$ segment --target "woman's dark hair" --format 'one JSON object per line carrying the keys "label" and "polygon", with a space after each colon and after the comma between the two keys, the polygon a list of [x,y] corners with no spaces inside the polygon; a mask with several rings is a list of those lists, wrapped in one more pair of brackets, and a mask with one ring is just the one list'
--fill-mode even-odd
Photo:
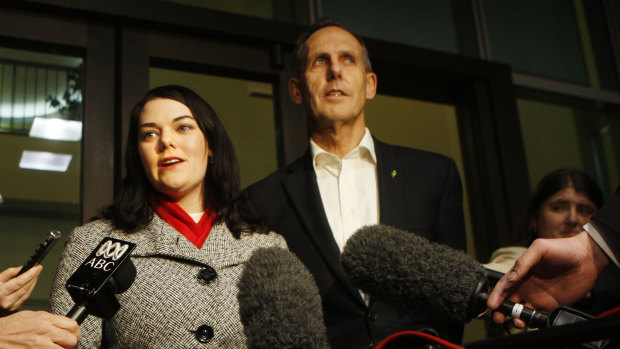
{"label": "woman's dark hair", "polygon": [[168,85],[152,89],[136,104],[131,113],[127,146],[125,154],[126,175],[122,182],[114,203],[102,210],[103,217],[110,219],[115,227],[131,233],[151,221],[153,214],[151,206],[151,197],[158,193],[149,182],[138,152],[139,130],[140,115],[146,103],[159,98],[175,100],[187,106],[208,143],[213,155],[209,159],[208,169],[204,178],[205,200],[209,209],[217,212],[218,220],[225,222],[235,237],[239,237],[242,231],[255,231],[263,233],[267,230],[256,220],[245,213],[245,201],[239,197],[240,187],[240,179],[238,161],[231,141],[215,112],[209,104],[192,90],[182,86]]}
{"label": "woman's dark hair", "polygon": [[561,168],[548,174],[540,181],[535,189],[523,220],[518,227],[517,234],[517,244],[525,246],[529,246],[538,236],[537,232],[533,231],[531,224],[532,221],[538,218],[538,214],[541,207],[544,202],[560,190],[571,187],[577,192],[586,196],[595,204],[597,210],[603,206],[603,194],[597,183],[583,171],[576,169]]}

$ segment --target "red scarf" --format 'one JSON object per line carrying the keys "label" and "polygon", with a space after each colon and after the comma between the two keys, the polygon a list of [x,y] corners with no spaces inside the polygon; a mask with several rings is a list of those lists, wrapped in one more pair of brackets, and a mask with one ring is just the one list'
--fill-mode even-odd
{"label": "red scarf", "polygon": [[216,219],[216,213],[210,210],[205,212],[199,222],[196,223],[187,212],[186,212],[177,204],[160,197],[154,197],[152,200],[153,209],[156,214],[179,232],[191,242],[199,249],[200,249],[207,237]]}

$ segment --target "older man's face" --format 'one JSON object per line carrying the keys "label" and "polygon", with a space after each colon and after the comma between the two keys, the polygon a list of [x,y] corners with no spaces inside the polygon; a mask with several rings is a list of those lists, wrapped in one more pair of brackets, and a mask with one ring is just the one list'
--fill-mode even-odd
{"label": "older man's face", "polygon": [[319,126],[328,126],[338,123],[354,122],[363,119],[366,100],[373,98],[376,92],[376,75],[366,71],[363,59],[363,50],[361,45],[351,33],[339,27],[331,26],[318,30],[306,40],[307,54],[307,60],[302,80],[292,79],[289,86],[291,95],[294,101],[298,103],[304,103],[309,114]]}

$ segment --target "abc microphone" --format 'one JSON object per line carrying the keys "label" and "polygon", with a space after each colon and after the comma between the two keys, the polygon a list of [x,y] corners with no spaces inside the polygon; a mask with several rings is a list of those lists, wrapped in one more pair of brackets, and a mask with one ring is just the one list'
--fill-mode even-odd
{"label": "abc microphone", "polygon": [[66,288],[76,305],[65,315],[81,324],[88,315],[94,315],[108,320],[121,308],[114,294],[124,292],[129,288],[135,279],[136,270],[129,257],[136,245],[122,240],[106,237],[99,244],[66,282]]}

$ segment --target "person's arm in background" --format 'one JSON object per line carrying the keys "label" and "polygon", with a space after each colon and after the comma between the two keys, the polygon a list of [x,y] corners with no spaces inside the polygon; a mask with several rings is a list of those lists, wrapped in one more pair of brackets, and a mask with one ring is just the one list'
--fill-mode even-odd
{"label": "person's arm in background", "polygon": [[57,315],[42,311],[21,311],[11,315],[0,318],[0,348],[73,348],[77,343],[81,337],[80,328],[76,321],[63,316]]}
{"label": "person's arm in background", "polygon": [[[537,239],[517,261],[511,270],[497,283],[488,299],[487,306],[491,309],[497,309],[502,301],[506,298],[540,310],[550,311],[560,305],[570,305],[583,297],[589,292],[602,269],[610,263],[610,259],[585,231],[575,236],[569,238],[553,239]],[[506,318],[500,313],[494,313],[494,318],[496,322],[502,323]],[[516,319],[515,324],[520,327],[525,326],[522,321]]]}
{"label": "person's arm in background", "polygon": [[19,276],[16,276],[21,269],[21,267],[8,268],[0,273],[0,313],[8,314],[17,310],[30,295],[35,286],[43,267],[41,265],[37,265]]}

